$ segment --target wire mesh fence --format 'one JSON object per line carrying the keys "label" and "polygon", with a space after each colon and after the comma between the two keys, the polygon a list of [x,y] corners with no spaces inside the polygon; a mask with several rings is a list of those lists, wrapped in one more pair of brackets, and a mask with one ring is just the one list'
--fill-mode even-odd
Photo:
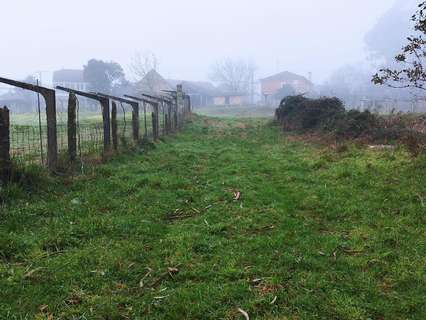
{"label": "wire mesh fence", "polygon": [[[26,162],[43,164],[46,157],[45,151],[46,149],[46,139],[43,139],[43,132],[46,132],[46,127],[39,127],[24,125],[16,125],[12,124],[10,128],[11,146],[10,152],[12,159],[18,159],[21,161]],[[40,137],[40,128],[42,132]]]}
{"label": "wire mesh fence", "polygon": [[47,132],[46,117],[42,114],[44,107],[39,109],[35,106],[32,112],[20,113],[18,114],[11,112],[10,121],[10,155],[12,159],[22,163],[41,164],[45,163],[47,156],[46,152],[47,148]]}
{"label": "wire mesh fence", "polygon": [[[22,113],[10,112],[10,125],[8,122],[9,147],[8,151],[11,159],[26,164],[28,163],[46,165],[51,168],[53,154],[62,159],[67,159],[72,162],[77,159],[82,161],[87,156],[103,156],[115,150],[122,149],[138,144],[145,139],[155,140],[179,129],[190,109],[182,99],[154,97],[147,99],[134,98],[137,102],[108,96],[100,94],[76,93],[72,91],[67,102],[56,100],[56,109],[52,107],[52,101],[38,103],[30,112]],[[76,95],[81,95],[85,98],[78,99]],[[86,102],[90,98],[95,100],[90,103]],[[52,109],[54,121],[52,125]],[[74,158],[70,150],[74,150]]]}
{"label": "wire mesh fence", "polygon": [[132,141],[133,134],[132,131],[132,113],[133,109],[130,105],[122,103],[118,103],[117,118],[117,134],[118,138],[122,144],[126,145]]}

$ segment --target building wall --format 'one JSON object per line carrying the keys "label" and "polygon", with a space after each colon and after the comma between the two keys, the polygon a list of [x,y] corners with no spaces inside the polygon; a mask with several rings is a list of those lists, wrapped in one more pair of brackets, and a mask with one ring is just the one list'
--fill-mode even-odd
{"label": "building wall", "polygon": [[263,81],[261,85],[262,94],[265,95],[273,95],[285,85],[290,85],[296,92],[297,93],[302,93],[309,92],[312,90],[312,86],[304,81],[296,80],[288,81],[284,81],[273,80],[269,81]]}
{"label": "building wall", "polygon": [[231,96],[230,99],[230,105],[241,105],[243,104],[243,100],[241,96]]}
{"label": "building wall", "polygon": [[223,97],[214,97],[214,105],[217,106],[222,106],[226,104],[226,98],[222,96]]}
{"label": "building wall", "polygon": [[188,94],[191,98],[191,103],[194,107],[207,106],[212,105],[213,103],[212,97],[200,94],[188,93]]}

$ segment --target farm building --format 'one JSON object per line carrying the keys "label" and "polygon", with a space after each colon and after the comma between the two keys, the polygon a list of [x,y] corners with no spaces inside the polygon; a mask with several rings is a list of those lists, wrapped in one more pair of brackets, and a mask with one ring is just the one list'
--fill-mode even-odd
{"label": "farm building", "polygon": [[191,102],[194,107],[211,106],[241,105],[247,104],[250,100],[247,94],[234,92],[236,93],[230,92],[222,87],[215,87],[212,83],[208,82],[197,81],[175,80],[168,80],[169,84],[174,87],[179,84],[182,84],[184,92],[191,97]]}
{"label": "farm building", "polygon": [[[76,90],[83,91],[88,91],[88,83],[84,79],[83,70],[77,69],[62,69],[54,72],[52,80],[53,87],[60,86]],[[69,94],[64,91],[58,90],[56,93],[58,111],[62,112],[66,110],[68,103],[68,98]],[[87,108],[91,107],[95,107],[96,104],[92,101],[85,99],[80,98],[80,103],[81,107]]]}
{"label": "farm building", "polygon": [[88,87],[88,83],[84,81],[83,70],[73,69],[64,69],[53,72],[53,87],[60,86],[76,90],[87,91]]}
{"label": "farm building", "polygon": [[234,93],[223,91],[225,92],[217,93],[213,100],[213,104],[216,106],[223,106],[227,105],[234,106],[240,106],[246,104],[248,104],[250,99],[247,95],[248,94],[240,93]]}
{"label": "farm building", "polygon": [[284,89],[286,91],[291,91],[297,94],[309,93],[313,91],[314,87],[313,83],[305,77],[296,74],[288,71],[285,71],[260,80],[261,84],[261,90],[263,98],[266,103],[274,103],[283,97],[279,97],[279,92]]}
{"label": "farm building", "polygon": [[135,90],[138,92],[142,92],[155,95],[164,94],[163,90],[176,90],[176,87],[174,87],[155,70],[151,70],[146,74],[144,78],[135,84]]}
{"label": "farm building", "polygon": [[250,97],[247,93],[230,90],[228,86],[223,84],[217,87],[215,96],[213,100],[213,104],[216,106],[227,106],[225,105],[233,106],[237,106],[246,105],[250,103]]}
{"label": "farm building", "polygon": [[217,90],[213,84],[209,82],[196,81],[174,80],[168,80],[168,81],[172,87],[176,87],[177,84],[182,84],[184,92],[191,97],[191,102],[194,107],[209,106],[214,105],[214,99],[217,94]]}

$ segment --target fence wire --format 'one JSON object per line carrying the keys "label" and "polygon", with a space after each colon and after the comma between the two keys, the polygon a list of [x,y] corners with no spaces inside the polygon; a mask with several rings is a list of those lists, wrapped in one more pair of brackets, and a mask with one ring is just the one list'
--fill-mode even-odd
{"label": "fence wire", "polygon": [[[35,106],[26,113],[14,113],[12,108],[10,123],[10,150],[11,158],[19,161],[24,164],[31,163],[43,165],[47,165],[47,152],[48,148],[46,111],[46,107],[43,100],[39,105],[35,99]],[[77,97],[76,116],[76,137],[77,145],[76,156],[82,161],[87,156],[98,156],[104,153],[104,128],[101,104],[88,99]],[[117,137],[118,147],[122,149],[136,142],[133,135],[133,107],[125,103],[117,103]],[[62,96],[63,101],[57,100],[56,125],[58,154],[67,157],[69,151],[68,122],[68,99]],[[176,110],[175,105],[171,106],[166,103],[159,103],[158,108],[158,136],[164,136],[176,127],[174,112],[179,112],[177,117],[181,123],[185,115],[183,110]],[[139,138],[145,138],[150,139],[154,138],[153,115],[156,109],[151,103],[139,103]]]}
{"label": "fence wire", "polygon": [[43,165],[46,161],[47,139],[47,130],[45,110],[45,105],[43,104],[37,105],[37,99],[35,103],[26,113],[16,113],[12,110],[10,113],[10,154],[11,158],[22,163],[39,164]]}

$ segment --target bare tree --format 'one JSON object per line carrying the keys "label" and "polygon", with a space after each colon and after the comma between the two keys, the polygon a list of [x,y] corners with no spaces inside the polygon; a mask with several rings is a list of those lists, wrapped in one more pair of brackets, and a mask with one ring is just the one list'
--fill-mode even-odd
{"label": "bare tree", "polygon": [[145,53],[136,52],[133,58],[129,67],[136,81],[139,81],[146,77],[147,74],[152,70],[158,71],[159,63],[157,58],[155,54],[150,51],[143,52]]}
{"label": "bare tree", "polygon": [[256,69],[254,63],[240,59],[225,58],[225,59],[216,62],[212,67],[210,75],[210,79],[218,84],[230,92],[239,93],[249,93],[253,91],[254,81],[254,77]]}
{"label": "bare tree", "polygon": [[415,15],[413,15],[412,20],[415,24],[416,35],[407,38],[408,44],[403,48],[401,53],[395,56],[396,63],[401,65],[401,67],[396,69],[388,68],[381,69],[379,73],[375,74],[372,79],[373,83],[380,85],[386,85],[393,88],[409,88],[426,91],[426,16],[426,1],[419,4],[419,8]]}

